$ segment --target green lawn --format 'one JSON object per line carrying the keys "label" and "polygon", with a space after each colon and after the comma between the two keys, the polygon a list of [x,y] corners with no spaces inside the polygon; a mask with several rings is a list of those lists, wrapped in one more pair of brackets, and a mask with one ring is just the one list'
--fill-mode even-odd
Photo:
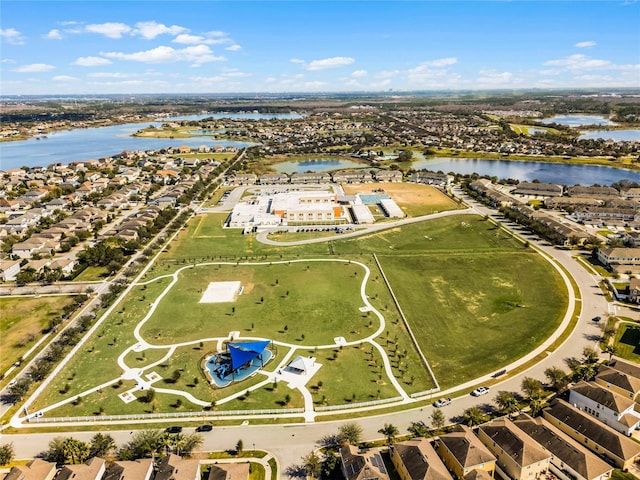
{"label": "green lawn", "polygon": [[629,360],[636,363],[640,363],[640,325],[635,323],[621,322],[615,337],[614,344],[617,349],[616,356]]}
{"label": "green lawn", "polygon": [[30,349],[41,337],[43,330],[47,327],[49,320],[62,314],[65,306],[74,302],[75,296],[48,296],[35,298],[0,298],[0,372],[4,372]]}
{"label": "green lawn", "polygon": [[103,280],[109,273],[106,267],[95,267],[89,266],[82,271],[78,276],[73,279],[73,281],[78,282],[82,282],[99,281]]}

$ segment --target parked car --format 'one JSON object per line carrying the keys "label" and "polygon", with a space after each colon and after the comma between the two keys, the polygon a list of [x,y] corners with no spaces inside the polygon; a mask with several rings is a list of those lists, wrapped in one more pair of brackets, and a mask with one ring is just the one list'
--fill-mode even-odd
{"label": "parked car", "polygon": [[173,426],[166,428],[165,432],[170,433],[181,433],[182,431],[182,427],[180,426]]}
{"label": "parked car", "polygon": [[196,432],[207,432],[212,431],[212,425],[206,424],[205,425],[201,425],[196,428]]}
{"label": "parked car", "polygon": [[601,318],[600,316],[595,316],[597,317],[593,317],[592,320],[592,321],[597,322],[598,322],[602,319]]}
{"label": "parked car", "polygon": [[448,398],[441,398],[435,401],[433,405],[438,408],[440,408],[446,406],[450,404],[452,400],[451,399],[451,398],[446,397]]}
{"label": "parked car", "polygon": [[480,396],[488,393],[489,392],[489,388],[487,387],[481,386],[472,391],[471,394],[473,396]]}

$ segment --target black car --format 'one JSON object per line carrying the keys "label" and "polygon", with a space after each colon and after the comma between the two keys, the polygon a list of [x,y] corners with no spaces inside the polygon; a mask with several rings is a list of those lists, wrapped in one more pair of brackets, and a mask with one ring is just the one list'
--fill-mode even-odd
{"label": "black car", "polygon": [[204,425],[199,426],[196,428],[196,432],[207,432],[212,431],[212,425],[206,424]]}
{"label": "black car", "polygon": [[601,318],[600,316],[595,316],[597,317],[593,317],[592,320],[592,321],[597,322],[598,322],[602,319]]}
{"label": "black car", "polygon": [[170,433],[176,434],[177,433],[181,433],[182,431],[182,427],[180,426],[171,426],[166,429],[165,432]]}

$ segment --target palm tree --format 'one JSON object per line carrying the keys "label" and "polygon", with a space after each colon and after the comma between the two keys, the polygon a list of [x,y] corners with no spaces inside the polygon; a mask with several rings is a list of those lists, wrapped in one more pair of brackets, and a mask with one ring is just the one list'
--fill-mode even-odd
{"label": "palm tree", "polygon": [[498,405],[501,411],[506,414],[509,415],[514,412],[518,411],[518,403],[514,393],[507,391],[499,391],[496,397],[495,396],[495,401]]}
{"label": "palm tree", "polygon": [[354,422],[350,422],[344,424],[340,426],[339,431],[339,437],[341,441],[345,441],[353,445],[357,445],[360,441],[363,433],[362,428],[360,425]]}
{"label": "palm tree", "polygon": [[618,349],[616,346],[612,345],[608,345],[603,349],[603,353],[605,353],[609,355],[608,361],[611,362],[613,355],[616,355],[614,354],[618,353]]}
{"label": "palm tree", "polygon": [[180,454],[187,457],[191,456],[192,451],[202,446],[204,440],[203,436],[198,434],[194,432],[188,435],[184,436],[180,442],[179,448]]}
{"label": "palm tree", "polygon": [[386,437],[387,445],[391,445],[395,439],[399,432],[398,428],[394,425],[385,423],[383,428],[379,429],[378,432]]}
{"label": "palm tree", "polygon": [[470,407],[463,412],[463,418],[465,425],[471,426],[478,425],[485,422],[487,418],[487,416],[482,410],[477,407]]}
{"label": "palm tree", "polygon": [[409,425],[408,430],[412,435],[414,437],[427,437],[429,433],[429,430],[426,425],[422,422],[412,422],[410,426]]}
{"label": "palm tree", "polygon": [[91,438],[90,445],[90,457],[104,457],[108,455],[112,452],[116,450],[117,446],[114,438],[109,434],[97,433]]}
{"label": "palm tree", "polygon": [[554,390],[559,391],[563,390],[569,382],[569,377],[565,371],[557,367],[551,367],[546,369],[544,373],[548,380],[549,380],[549,384]]}

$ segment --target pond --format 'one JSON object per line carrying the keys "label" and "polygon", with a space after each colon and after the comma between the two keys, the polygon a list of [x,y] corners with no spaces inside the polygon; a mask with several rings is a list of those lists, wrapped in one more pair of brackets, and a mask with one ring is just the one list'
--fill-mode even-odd
{"label": "pond", "polygon": [[556,116],[539,120],[544,124],[555,123],[572,127],[578,127],[588,125],[596,125],[611,126],[616,124],[607,118],[601,115],[556,115]]}
{"label": "pond", "polygon": [[282,162],[272,165],[278,173],[287,173],[285,174],[312,172],[327,172],[336,170],[360,168],[367,168],[369,165],[348,160],[340,159],[310,159],[312,160]]}
{"label": "pond", "polygon": [[631,129],[627,130],[601,130],[585,131],[577,138],[582,139],[600,139],[618,141],[640,141],[640,130],[636,129]]}

